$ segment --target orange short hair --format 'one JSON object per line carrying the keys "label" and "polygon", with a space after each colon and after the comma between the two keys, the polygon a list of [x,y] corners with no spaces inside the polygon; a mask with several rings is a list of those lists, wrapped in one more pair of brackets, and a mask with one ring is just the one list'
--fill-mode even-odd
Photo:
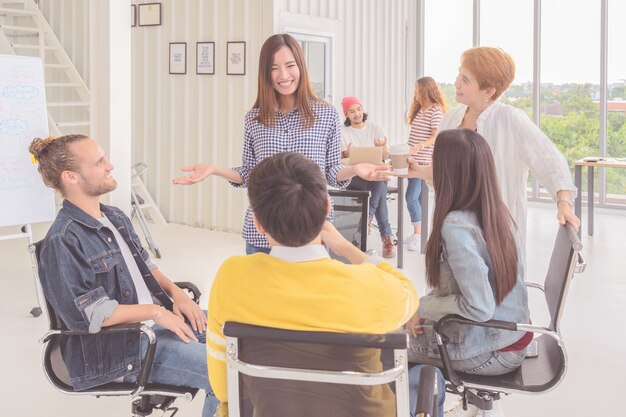
{"label": "orange short hair", "polygon": [[515,64],[511,56],[501,49],[492,47],[475,47],[465,51],[461,56],[461,65],[468,69],[474,76],[482,90],[489,88],[495,88],[495,93],[491,98],[495,100],[509,87],[513,80],[515,75]]}

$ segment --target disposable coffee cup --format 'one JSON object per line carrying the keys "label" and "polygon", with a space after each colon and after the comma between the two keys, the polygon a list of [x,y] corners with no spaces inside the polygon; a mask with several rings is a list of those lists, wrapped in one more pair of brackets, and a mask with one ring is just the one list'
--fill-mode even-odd
{"label": "disposable coffee cup", "polygon": [[408,174],[408,168],[409,164],[408,160],[410,152],[410,148],[408,144],[400,144],[394,145],[389,147],[392,169],[392,173],[399,175],[404,175]]}

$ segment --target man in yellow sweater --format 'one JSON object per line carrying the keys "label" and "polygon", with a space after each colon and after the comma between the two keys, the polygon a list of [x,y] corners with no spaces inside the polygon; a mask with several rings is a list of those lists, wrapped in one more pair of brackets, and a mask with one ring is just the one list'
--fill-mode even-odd
{"label": "man in yellow sweater", "polygon": [[[418,298],[410,280],[381,259],[366,255],[349,242],[326,220],[330,207],[325,178],[316,163],[297,153],[281,153],[263,160],[253,171],[248,186],[248,193],[257,230],[267,237],[272,247],[269,254],[261,253],[231,257],[222,264],[212,286],[209,303],[207,338],[207,353],[210,382],[218,399],[227,403],[225,351],[225,339],[221,329],[227,321],[294,330],[323,331],[359,333],[386,333],[400,328],[417,310]],[[387,385],[369,391],[375,403],[388,403],[393,397]],[[348,259],[352,266],[331,259],[322,241],[337,254]],[[378,410],[371,415],[387,415]]]}

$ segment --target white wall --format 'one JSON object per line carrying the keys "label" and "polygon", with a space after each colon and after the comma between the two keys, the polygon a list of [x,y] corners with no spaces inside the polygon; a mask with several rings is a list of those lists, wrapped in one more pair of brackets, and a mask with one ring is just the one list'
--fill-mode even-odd
{"label": "white wall", "polygon": [[[132,28],[132,121],[133,161],[148,163],[147,186],[168,221],[221,230],[240,231],[246,204],[245,190],[234,189],[221,178],[213,178],[193,186],[171,186],[170,180],[179,174],[181,166],[203,161],[228,166],[240,165],[242,145],[243,115],[252,105],[256,97],[258,56],[263,41],[270,35],[279,31],[281,20],[288,16],[312,17],[311,21],[331,21],[338,28],[334,46],[335,60],[333,102],[340,112],[340,99],[346,95],[359,95],[372,119],[383,127],[392,143],[405,141],[407,132],[403,120],[412,92],[415,70],[415,1],[408,0],[162,0],[162,26]],[[72,31],[73,35],[56,33],[70,49],[83,50],[73,45],[83,26],[76,10],[81,0],[41,0],[41,8],[49,15],[55,30]],[[246,41],[246,76],[226,76],[226,41]],[[215,41],[215,75],[195,75],[197,41]],[[168,74],[168,42],[187,42],[187,75]],[[75,61],[80,68],[85,59],[78,51]],[[133,4],[153,2],[132,0]]]}
{"label": "white wall", "polygon": [[[233,188],[221,178],[211,178],[193,186],[171,186],[171,178],[181,174],[179,167],[203,161],[232,167],[240,165],[241,157],[244,113],[251,107],[256,97],[258,56],[262,42],[272,31],[271,1],[232,0],[227,2],[216,0],[171,0],[162,2],[162,25],[154,27],[134,27],[132,31],[133,75],[133,160],[148,163],[148,187],[168,221],[224,230],[240,231],[246,205],[245,190]],[[226,41],[246,41],[246,74],[242,76],[226,75]],[[195,75],[196,60],[195,53],[197,41],[215,41],[215,75]],[[187,42],[187,75],[169,75],[168,70],[168,42]]]}
{"label": "white wall", "polygon": [[[290,19],[295,15],[305,15],[337,21],[340,28],[335,47],[335,65],[333,102],[342,116],[340,103],[343,96],[354,95],[360,98],[370,119],[382,126],[392,143],[405,142],[408,133],[403,120],[407,110],[407,103],[411,101],[415,77],[415,63],[416,59],[415,32],[416,1],[409,0],[278,0],[278,7],[281,13],[281,26],[285,18]],[[326,31],[330,25],[325,25],[319,31]]]}

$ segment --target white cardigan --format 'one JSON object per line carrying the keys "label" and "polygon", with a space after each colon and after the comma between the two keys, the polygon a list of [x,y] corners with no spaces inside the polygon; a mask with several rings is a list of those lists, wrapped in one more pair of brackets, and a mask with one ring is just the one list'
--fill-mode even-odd
{"label": "white cardigan", "polygon": [[[503,199],[520,230],[523,252],[525,256],[527,205],[527,183],[529,170],[555,201],[557,191],[566,190],[573,192],[572,197],[576,197],[576,191],[568,165],[565,159],[552,142],[527,116],[522,110],[499,102],[495,102],[480,113],[477,122],[477,132],[485,138],[491,149],[494,159],[499,188]],[[452,109],[444,115],[438,131],[458,128],[462,122],[467,106],[462,105]]]}

